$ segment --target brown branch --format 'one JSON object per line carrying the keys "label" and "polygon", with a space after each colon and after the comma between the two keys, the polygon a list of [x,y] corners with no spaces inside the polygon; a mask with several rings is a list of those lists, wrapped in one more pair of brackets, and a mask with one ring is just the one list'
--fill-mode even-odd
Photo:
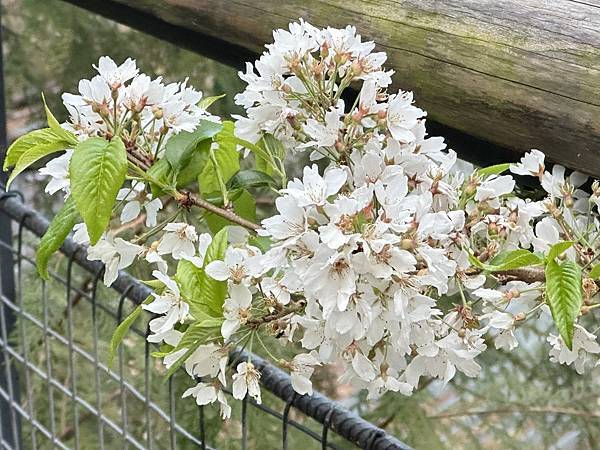
{"label": "brown branch", "polygon": [[216,206],[213,204],[201,198],[193,196],[191,193],[184,193],[189,195],[190,202],[195,206],[202,208],[206,210],[222,217],[229,221],[237,224],[248,229],[255,231],[261,229],[260,225],[245,219],[239,216],[233,212]]}
{"label": "brown branch", "polygon": [[509,270],[494,272],[494,275],[505,277],[526,282],[526,283],[543,282],[545,281],[545,273],[543,268],[524,267],[524,268],[513,269]]}
{"label": "brown branch", "polygon": [[300,300],[280,310],[270,314],[261,317],[253,318],[248,319],[246,323],[249,327],[256,328],[262,325],[270,322],[275,321],[288,315],[294,313],[298,312],[305,308],[306,304],[305,300]]}
{"label": "brown branch", "polygon": [[136,228],[142,224],[143,224],[146,219],[146,214],[142,212],[137,218],[132,221],[122,224],[121,226],[114,230],[114,235],[117,235],[124,231],[128,229]]}
{"label": "brown branch", "polygon": [[[184,191],[175,195],[174,198],[180,205],[185,207],[189,204],[202,208],[208,211],[250,230],[256,231],[261,228],[260,225],[245,219],[239,216],[232,211],[221,208],[203,199],[199,198],[188,192]],[[143,161],[143,158],[139,155],[128,149],[127,155],[128,160],[146,172],[150,167],[147,161]]]}

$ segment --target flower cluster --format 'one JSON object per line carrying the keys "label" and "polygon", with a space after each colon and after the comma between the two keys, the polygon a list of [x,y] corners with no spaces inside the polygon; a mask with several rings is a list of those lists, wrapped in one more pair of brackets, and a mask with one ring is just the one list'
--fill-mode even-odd
{"label": "flower cluster", "polygon": [[[200,104],[203,94],[187,84],[187,82],[164,84],[161,77],[152,80],[148,75],[140,73],[134,60],[128,59],[119,66],[111,58],[104,56],[99,59],[98,65],[94,66],[98,74],[90,80],[84,79],[79,81],[79,94],[64,93],[62,99],[70,117],[64,128],[74,133],[80,141],[95,136],[105,137],[120,136],[130,153],[132,158],[149,165],[164,153],[164,146],[171,136],[182,131],[193,131],[202,119],[218,121],[217,117],[210,115]],[[50,175],[52,178],[45,191],[52,194],[60,190],[68,192],[68,165],[73,152],[70,150],[61,156],[50,161],[40,172],[44,175]],[[137,193],[141,192],[143,185],[138,185]],[[125,216],[132,213],[131,209]]]}
{"label": "flower cluster", "polygon": [[[121,227],[110,229],[89,249],[88,258],[105,263],[105,284],[113,283],[119,271],[141,258],[154,267],[155,295],[143,308],[153,314],[148,341],[162,344],[164,365],[169,369],[183,365],[192,378],[203,380],[185,392],[201,405],[219,402],[223,418],[232,414],[222,389],[231,382],[234,399],[250,396],[260,403],[260,372],[250,360],[230,362],[230,351],[259,342],[270,357],[272,352],[262,341],[266,335],[298,350],[291,360],[272,358],[290,372],[292,385],[298,394],[312,394],[311,376],[320,365],[343,365],[341,381],[366,390],[373,400],[389,390],[409,395],[421,386],[423,378],[450,381],[458,372],[473,378],[481,371],[477,358],[490,346],[510,352],[519,346],[518,326],[553,318],[559,333],[548,335],[550,361],[572,366],[580,373],[599,360],[600,346],[585,322],[597,305],[600,220],[600,183],[593,182],[591,195],[581,189],[588,177],[557,165],[546,171],[544,153],[534,149],[517,163],[495,166],[465,174],[455,169],[457,153],[446,148],[443,138],[427,136],[424,111],[414,105],[412,92],[390,92],[392,71],[385,71],[386,53],[374,52],[374,42],[363,42],[354,27],[318,29],[302,21],[276,32],[265,53],[240,76],[248,86],[235,100],[247,113],[236,117],[234,134],[226,130],[203,150],[213,172],[200,171],[199,180],[209,175],[222,191],[214,203],[208,196],[200,201],[174,183],[165,186],[148,168],[163,158],[163,146],[176,132],[194,132],[202,118],[214,120],[199,104],[202,95],[184,83],[167,85],[140,74],[131,59],[120,66],[103,57],[97,66],[99,76],[80,82],[80,95],[63,96],[72,120],[64,126],[82,140],[92,136],[121,137],[130,156],[127,186],[118,191],[113,212]],[[251,150],[267,167],[273,154],[265,138],[278,140],[283,150],[309,153],[311,161],[302,174],[277,190],[274,215],[254,224],[234,214],[240,188],[227,183],[239,165],[221,170],[219,166]],[[186,212],[195,205],[249,230],[229,225],[213,235],[194,225]],[[49,163],[41,172],[53,176],[47,191],[69,190],[69,151]],[[516,181],[510,173],[537,178],[546,197],[536,201],[517,194]],[[149,230],[128,240],[118,236],[123,226],[137,220]],[[166,196],[174,198],[177,208],[174,217],[158,218]],[[89,243],[85,224],[77,224],[74,237],[78,242]],[[261,182],[270,178],[263,164]],[[276,163],[271,170],[284,171],[284,166]]]}

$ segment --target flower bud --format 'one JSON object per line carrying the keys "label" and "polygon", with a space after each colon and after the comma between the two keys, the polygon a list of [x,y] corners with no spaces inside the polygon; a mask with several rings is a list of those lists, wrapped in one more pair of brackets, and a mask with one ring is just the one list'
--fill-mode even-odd
{"label": "flower bud", "polygon": [[404,250],[414,250],[416,247],[416,243],[414,239],[410,238],[405,238],[401,240],[401,248]]}
{"label": "flower bud", "polygon": [[474,195],[476,191],[477,187],[478,184],[476,180],[473,179],[472,178],[464,189],[465,194],[468,196]]}
{"label": "flower bud", "polygon": [[341,153],[345,151],[345,143],[338,139],[335,143],[334,146],[337,151]]}
{"label": "flower bud", "polygon": [[565,194],[563,197],[563,199],[565,207],[570,208],[572,208],[574,204],[574,200],[572,195],[570,194]]}
{"label": "flower bud", "polygon": [[363,117],[363,112],[361,109],[357,109],[357,111],[352,114],[352,120],[357,123],[361,122],[361,121]]}
{"label": "flower bud", "polygon": [[353,76],[357,77],[360,76],[363,72],[363,68],[359,61],[356,60],[352,62],[351,67],[350,69],[353,75]]}
{"label": "flower bud", "polygon": [[119,96],[119,92],[118,90],[120,86],[120,83],[116,83],[111,86],[111,94],[112,100],[116,102]]}
{"label": "flower bud", "polygon": [[159,120],[163,118],[163,109],[156,105],[153,105],[152,108],[152,112],[155,119]]}
{"label": "flower bud", "polygon": [[524,312],[520,312],[514,316],[514,322],[521,322],[525,320],[526,319],[526,315]]}

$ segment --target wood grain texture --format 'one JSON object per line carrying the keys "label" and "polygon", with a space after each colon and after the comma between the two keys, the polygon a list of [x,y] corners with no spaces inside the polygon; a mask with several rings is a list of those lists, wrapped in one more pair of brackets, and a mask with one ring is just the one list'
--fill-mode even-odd
{"label": "wood grain texture", "polygon": [[429,112],[429,117],[442,124],[498,145],[522,152],[535,148],[542,149],[552,160],[600,176],[600,2],[596,0],[340,0],[261,0],[113,0],[131,8],[148,13],[180,28],[215,37],[258,54],[266,43],[272,41],[271,31],[301,17],[318,26],[342,26],[353,24],[365,38],[374,40],[389,56],[387,66],[396,70],[395,87],[414,91],[417,103]]}

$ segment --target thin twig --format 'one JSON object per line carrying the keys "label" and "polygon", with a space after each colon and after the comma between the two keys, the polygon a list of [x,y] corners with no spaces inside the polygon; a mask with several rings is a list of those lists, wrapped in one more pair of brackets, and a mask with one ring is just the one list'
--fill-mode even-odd
{"label": "thin twig", "polygon": [[435,419],[456,418],[460,417],[484,415],[505,414],[512,414],[521,413],[526,414],[530,413],[541,414],[552,414],[576,416],[585,417],[600,418],[600,411],[586,411],[569,408],[554,407],[550,406],[544,407],[534,407],[523,408],[509,407],[489,410],[461,411],[449,413],[443,413],[435,415],[428,415],[427,417],[431,419]]}
{"label": "thin twig", "polygon": [[[204,209],[219,216],[248,229],[255,231],[261,228],[260,225],[245,219],[239,216],[233,212],[219,207],[203,199],[199,198],[188,192],[182,192],[174,198],[182,205],[186,206],[187,203]],[[129,151],[127,152],[128,160],[146,172],[150,167],[147,162],[142,160],[140,156]]]}
{"label": "thin twig", "polygon": [[245,219],[239,216],[233,212],[219,207],[201,198],[195,196],[190,193],[186,193],[189,195],[190,202],[195,206],[202,208],[206,210],[222,217],[229,221],[237,224],[248,229],[256,231],[262,228],[257,224]]}
{"label": "thin twig", "polygon": [[306,305],[305,301],[301,300],[290,305],[284,308],[279,311],[259,317],[253,318],[248,319],[246,323],[249,327],[256,328],[264,324],[277,320],[286,316],[293,313],[301,311]]}

